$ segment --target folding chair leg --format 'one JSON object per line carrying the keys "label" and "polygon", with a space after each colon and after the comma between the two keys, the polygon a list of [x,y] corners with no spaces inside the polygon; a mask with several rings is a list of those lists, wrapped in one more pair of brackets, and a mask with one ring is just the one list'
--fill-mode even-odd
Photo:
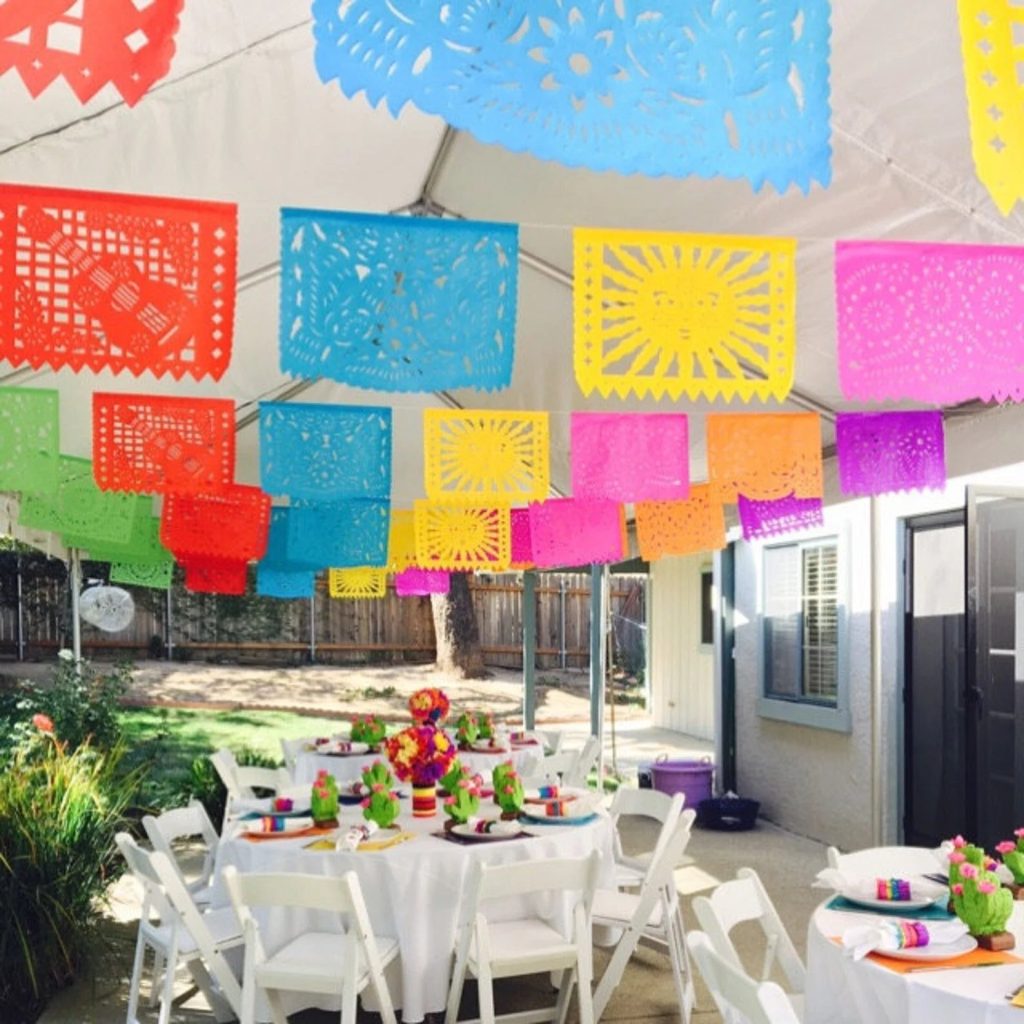
{"label": "folding chair leg", "polygon": [[681,1019],[685,1024],[689,1023],[695,1000],[695,989],[693,981],[692,971],[685,940],[685,933],[678,904],[673,909],[667,903],[662,905],[666,926],[666,937],[673,973]]}
{"label": "folding chair leg", "polygon": [[378,1012],[384,1024],[397,1024],[396,1018],[390,992],[385,977],[371,977],[370,982],[377,1000]]}
{"label": "folding chair leg", "polygon": [[250,973],[246,973],[243,982],[239,1020],[239,1024],[255,1024],[255,1013],[256,991],[255,983]]}
{"label": "folding chair leg", "polygon": [[478,995],[480,1014],[479,1019],[482,1024],[496,1024],[494,1003],[493,982],[489,963],[483,960],[480,964],[480,971],[477,976],[478,986]]}
{"label": "folding chair leg", "polygon": [[616,945],[611,958],[598,984],[593,997],[595,1020],[600,1020],[606,1009],[612,994],[621,981],[628,963],[637,948],[641,936],[638,930],[628,926]]}
{"label": "folding chair leg", "polygon": [[155,1007],[159,997],[161,986],[162,975],[165,968],[165,963],[163,954],[154,947],[154,958],[153,971],[148,1002],[150,1008]]}
{"label": "folding chair leg", "polygon": [[342,993],[341,1008],[341,1024],[356,1024],[357,1012],[357,993],[355,984],[346,984],[343,989]]}
{"label": "folding chair leg", "polygon": [[176,934],[172,932],[173,937],[166,958],[162,991],[160,1001],[160,1009],[158,1017],[158,1024],[169,1024],[171,1012],[173,1008],[173,992],[177,963],[177,939]]}
{"label": "folding chair leg", "polygon": [[464,986],[468,955],[468,943],[460,944],[450,985],[445,1018],[445,1024],[456,1024]]}
{"label": "folding chair leg", "polygon": [[271,1014],[271,1018],[274,1024],[288,1024],[287,1015],[284,1010],[280,995],[277,990],[267,989],[264,992]]}
{"label": "folding chair leg", "polygon": [[237,1018],[224,994],[217,987],[202,961],[197,958],[188,962],[188,969],[199,990],[210,1005],[211,1009],[218,1024],[227,1024]]}
{"label": "folding chair leg", "polygon": [[593,983],[593,968],[590,950],[584,949],[580,961],[578,972],[578,988],[579,1016],[581,1024],[595,1024],[594,1007],[592,987]]}
{"label": "folding chair leg", "polygon": [[566,1024],[570,1002],[576,976],[576,969],[567,969],[563,971],[558,989],[559,993],[555,1006],[554,1017],[556,1024]]}
{"label": "folding chair leg", "polygon": [[131,979],[127,1017],[128,1024],[137,1024],[138,1003],[140,997],[141,975],[145,957],[146,943],[143,933],[140,928],[137,940]]}

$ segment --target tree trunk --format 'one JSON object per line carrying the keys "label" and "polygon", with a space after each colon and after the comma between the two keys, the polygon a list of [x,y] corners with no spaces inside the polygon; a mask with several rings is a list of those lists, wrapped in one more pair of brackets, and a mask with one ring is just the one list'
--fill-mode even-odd
{"label": "tree trunk", "polygon": [[484,665],[474,607],[468,583],[468,575],[464,573],[452,573],[450,577],[450,589],[447,595],[431,595],[431,600],[436,642],[436,668],[457,678],[483,678],[489,675]]}

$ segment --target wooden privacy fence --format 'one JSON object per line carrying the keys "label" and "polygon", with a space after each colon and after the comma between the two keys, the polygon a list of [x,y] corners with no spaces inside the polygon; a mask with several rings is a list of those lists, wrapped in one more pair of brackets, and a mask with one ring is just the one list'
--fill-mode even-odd
{"label": "wooden privacy fence", "polygon": [[[430,598],[398,598],[390,584],[384,599],[330,599],[321,577],[315,598],[286,600],[256,596],[254,584],[243,597],[189,593],[177,572],[170,592],[127,586],[137,609],[132,623],[120,633],[104,633],[82,622],[82,645],[85,656],[112,656],[120,651],[130,657],[239,661],[252,664],[430,662],[436,656]],[[0,656],[24,660],[46,657],[71,643],[69,578],[62,562],[39,555],[0,551]],[[537,669],[587,669],[590,657],[590,575],[578,573],[547,573],[537,576]],[[485,662],[495,666],[522,668],[522,577],[507,575],[471,577],[470,583]],[[643,635],[646,610],[645,577],[613,575],[610,593],[612,622],[623,660],[643,663]],[[107,565],[84,562],[83,579],[105,580]]]}

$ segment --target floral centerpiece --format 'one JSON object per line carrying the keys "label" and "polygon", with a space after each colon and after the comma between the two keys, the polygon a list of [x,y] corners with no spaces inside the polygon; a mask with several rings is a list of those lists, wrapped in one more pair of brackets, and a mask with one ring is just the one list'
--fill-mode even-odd
{"label": "floral centerpiece", "polygon": [[399,779],[413,782],[413,816],[430,816],[436,813],[436,784],[449,770],[456,753],[454,745],[445,732],[428,724],[418,724],[409,727],[390,737],[385,742],[385,748],[390,762]]}
{"label": "floral centerpiece", "polygon": [[410,712],[414,720],[419,723],[429,723],[439,726],[445,722],[450,710],[450,702],[446,694],[438,688],[422,688],[412,694],[408,703]]}
{"label": "floral centerpiece", "polygon": [[387,730],[386,724],[373,714],[364,716],[358,716],[352,719],[350,735],[352,742],[365,743],[372,748],[376,747],[384,740]]}
{"label": "floral centerpiece", "polygon": [[948,856],[950,868],[949,877],[953,911],[968,927],[971,934],[980,940],[980,944],[991,949],[1013,949],[1013,937],[1004,931],[1013,908],[1013,897],[1009,891],[1002,888],[999,877],[993,872],[997,865],[982,848],[967,843],[960,835],[953,840],[953,848]]}
{"label": "floral centerpiece", "polygon": [[1014,882],[1010,889],[1016,899],[1024,899],[1024,828],[1015,829],[1015,841],[1008,840],[998,843],[995,848],[1000,855],[1003,863],[1013,876]]}

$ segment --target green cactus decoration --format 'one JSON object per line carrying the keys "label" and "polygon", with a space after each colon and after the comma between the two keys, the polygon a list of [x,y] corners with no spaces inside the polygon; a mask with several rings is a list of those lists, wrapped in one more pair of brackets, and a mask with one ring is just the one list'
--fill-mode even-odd
{"label": "green cactus decoration", "polygon": [[382,829],[392,826],[399,815],[401,810],[398,796],[382,783],[375,783],[370,788],[370,795],[362,801],[363,817],[374,822]]}
{"label": "green cactus decoration", "polygon": [[489,712],[483,712],[476,715],[479,732],[479,739],[486,740],[490,740],[494,738],[495,730],[493,715]]}
{"label": "green cactus decoration", "polygon": [[378,746],[385,738],[387,731],[386,724],[374,715],[368,715],[354,718],[351,723],[350,737],[353,742],[366,743],[372,748]]}
{"label": "green cactus decoration", "polygon": [[438,783],[442,790],[449,795],[454,793],[462,780],[470,778],[469,769],[460,762],[457,756],[452,762],[448,771],[440,778]]}
{"label": "green cactus decoration", "polygon": [[503,774],[500,787],[496,779],[495,788],[495,800],[499,805],[504,816],[511,816],[518,815],[522,808],[524,800],[524,789],[520,778],[514,770]]}
{"label": "green cactus decoration", "polygon": [[456,785],[454,789],[444,801],[445,812],[457,823],[465,823],[471,817],[476,814],[479,808],[479,791],[468,778],[463,778]]}
{"label": "green cactus decoration", "polygon": [[373,790],[375,786],[382,786],[389,790],[394,786],[394,778],[388,765],[378,759],[369,766],[363,769],[361,776],[364,784],[368,790]]}
{"label": "green cactus decoration", "polygon": [[993,870],[996,864],[982,848],[967,843],[959,836],[953,841],[954,849],[949,855],[950,869],[950,888],[954,912],[968,927],[973,936],[991,935],[1004,931],[1013,908],[1013,895],[1001,886],[1000,880]]}
{"label": "green cactus decoration", "polygon": [[1012,874],[1015,883],[1019,886],[1024,886],[1024,827],[1014,831],[1015,840],[1004,841],[996,845],[996,850],[1000,853],[1003,863]]}
{"label": "green cactus decoration", "polygon": [[496,803],[498,802],[498,793],[503,790],[506,777],[516,775],[515,767],[513,761],[509,760],[497,764],[492,771],[492,784],[495,796],[494,798]]}
{"label": "green cactus decoration", "polygon": [[311,791],[311,815],[315,824],[336,824],[339,804],[337,781],[322,768],[318,772]]}
{"label": "green cactus decoration", "polygon": [[458,717],[456,731],[458,743],[461,749],[467,749],[475,743],[480,735],[480,729],[475,712],[465,712]]}

